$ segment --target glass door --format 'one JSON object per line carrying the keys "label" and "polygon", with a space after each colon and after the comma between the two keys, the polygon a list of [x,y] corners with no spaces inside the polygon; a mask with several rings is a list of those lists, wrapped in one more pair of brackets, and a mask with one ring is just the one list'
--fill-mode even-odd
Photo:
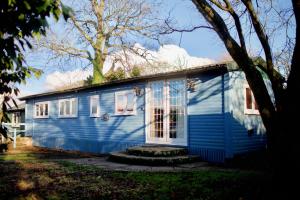
{"label": "glass door", "polygon": [[149,83],[146,100],[147,104],[148,125],[147,136],[147,142],[152,143],[166,144],[183,145],[187,145],[186,128],[186,102],[185,97],[186,93],[185,86],[185,79],[173,79],[171,80],[157,81]]}

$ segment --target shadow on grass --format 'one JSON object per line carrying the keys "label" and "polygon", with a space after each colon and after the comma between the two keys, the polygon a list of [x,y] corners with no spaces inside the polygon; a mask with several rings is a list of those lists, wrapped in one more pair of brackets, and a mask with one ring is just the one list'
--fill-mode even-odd
{"label": "shadow on grass", "polygon": [[[127,199],[179,199],[241,199],[245,200],[260,199],[266,199],[268,188],[268,177],[262,172],[234,170],[219,170],[215,169],[187,172],[119,172],[105,171],[94,166],[78,165],[70,162],[47,159],[39,154],[34,152],[30,153],[8,154],[0,154],[0,199]],[[52,158],[63,157],[63,152],[55,153],[49,150],[48,155],[45,151],[46,158]],[[67,153],[64,158],[73,156]]]}

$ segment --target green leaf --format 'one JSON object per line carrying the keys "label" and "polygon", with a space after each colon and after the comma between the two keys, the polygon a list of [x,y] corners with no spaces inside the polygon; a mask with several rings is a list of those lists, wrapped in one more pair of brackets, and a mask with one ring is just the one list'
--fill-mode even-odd
{"label": "green leaf", "polygon": [[30,4],[25,0],[23,0],[23,2],[27,10],[30,10],[31,8]]}
{"label": "green leaf", "polygon": [[38,12],[42,12],[47,10],[47,9],[50,5],[51,4],[51,0],[44,0],[44,3],[40,6],[36,8],[38,11]]}
{"label": "green leaf", "polygon": [[39,32],[33,32],[33,36],[38,40],[42,39],[41,38],[41,33]]}
{"label": "green leaf", "polygon": [[18,17],[19,20],[22,21],[25,19],[25,16],[22,12]]}
{"label": "green leaf", "polygon": [[53,13],[55,20],[58,21],[59,19],[60,13],[61,15],[61,10],[59,9],[54,9],[52,13]]}
{"label": "green leaf", "polygon": [[41,74],[42,76],[43,71],[40,69],[39,69],[32,67],[28,67],[29,71],[33,73],[36,78],[40,78]]}
{"label": "green leaf", "polygon": [[65,4],[61,4],[62,9],[62,13],[65,20],[67,21],[69,17],[73,14],[73,12],[72,8],[69,7],[64,5]]}
{"label": "green leaf", "polygon": [[11,6],[15,3],[15,0],[8,0],[8,5]]}

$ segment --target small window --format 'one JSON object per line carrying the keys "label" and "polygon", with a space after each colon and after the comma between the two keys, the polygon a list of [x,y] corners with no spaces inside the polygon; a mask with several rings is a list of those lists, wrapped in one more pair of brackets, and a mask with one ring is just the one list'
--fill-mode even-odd
{"label": "small window", "polygon": [[38,102],[40,103],[35,103],[35,118],[48,118],[49,116],[49,102]]}
{"label": "small window", "polygon": [[247,84],[244,88],[244,97],[245,101],[244,112],[246,114],[259,114],[259,111],[255,100],[252,92],[249,86]]}
{"label": "small window", "polygon": [[20,112],[16,112],[12,113],[12,120],[11,118],[12,127],[20,127],[20,121],[21,115],[20,117]]}
{"label": "small window", "polygon": [[95,96],[90,96],[90,117],[99,117],[100,115],[99,97],[99,95],[93,95]]}
{"label": "small window", "polygon": [[66,118],[71,117],[77,117],[77,106],[78,108],[77,102],[77,98],[71,98],[69,99],[63,99],[59,100],[59,117],[63,118],[66,117]]}
{"label": "small window", "polygon": [[136,113],[136,96],[133,90],[128,90],[126,91],[116,92],[115,95],[115,114],[118,115],[135,115]]}

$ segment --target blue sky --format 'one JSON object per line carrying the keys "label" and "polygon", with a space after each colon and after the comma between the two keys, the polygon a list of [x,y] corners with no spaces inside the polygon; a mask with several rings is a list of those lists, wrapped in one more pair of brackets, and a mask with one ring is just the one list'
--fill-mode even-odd
{"label": "blue sky", "polygon": [[[204,29],[200,29],[190,33],[182,33],[182,38],[180,33],[176,33],[166,36],[170,38],[168,44],[174,44],[179,46],[185,49],[190,56],[209,58],[215,60],[219,59],[227,53],[222,42],[218,37],[216,33],[210,30]],[[193,25],[206,24],[203,18],[198,12],[190,0],[165,0],[163,10],[165,10],[165,16],[171,11],[171,16],[177,20],[177,25],[181,27],[189,27]],[[26,85],[21,85],[20,88],[22,95],[42,92],[46,90],[45,83],[46,78],[50,71],[42,68],[45,72],[40,79],[32,78],[28,79]],[[40,68],[41,64],[46,58],[42,57],[34,57],[28,61],[29,65]],[[260,48],[255,40],[251,42],[254,49]],[[58,30],[63,25],[60,23],[55,25]],[[279,3],[282,4],[287,1],[279,0]],[[52,73],[54,69],[55,71],[55,66],[53,66]],[[182,41],[180,43],[180,36]]]}

